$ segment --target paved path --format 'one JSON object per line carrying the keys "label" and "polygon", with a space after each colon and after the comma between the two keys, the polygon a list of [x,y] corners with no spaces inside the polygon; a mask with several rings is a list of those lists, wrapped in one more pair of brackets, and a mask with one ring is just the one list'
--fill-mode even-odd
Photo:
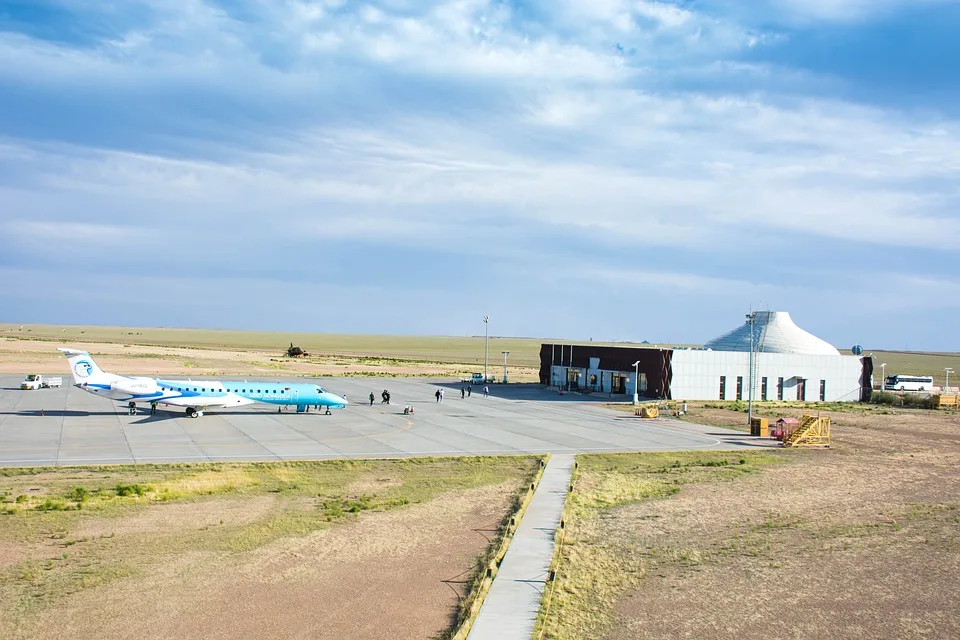
{"label": "paved path", "polygon": [[546,467],[534,496],[523,517],[467,640],[529,640],[532,635],[554,549],[554,536],[561,518],[575,456],[568,454],[558,455],[554,454]]}

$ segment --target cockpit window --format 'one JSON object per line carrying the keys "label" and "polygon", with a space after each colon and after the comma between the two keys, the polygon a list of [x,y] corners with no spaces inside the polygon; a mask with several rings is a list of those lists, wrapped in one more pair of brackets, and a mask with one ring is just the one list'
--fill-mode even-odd
{"label": "cockpit window", "polygon": [[317,388],[319,393],[326,393],[326,392],[323,388],[318,386]]}

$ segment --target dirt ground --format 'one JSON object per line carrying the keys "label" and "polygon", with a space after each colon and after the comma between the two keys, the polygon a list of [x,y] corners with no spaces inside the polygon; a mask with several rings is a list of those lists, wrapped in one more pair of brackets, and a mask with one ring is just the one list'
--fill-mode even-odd
{"label": "dirt ground", "polygon": [[[717,478],[682,485],[672,496],[597,509],[580,521],[578,545],[597,545],[610,557],[619,558],[615,586],[601,603],[603,614],[546,637],[667,638],[951,638],[960,637],[960,448],[960,418],[956,414],[899,410],[895,412],[833,413],[833,447],[827,450],[783,451],[782,461],[730,480]],[[745,421],[742,413],[709,410],[714,422]],[[584,572],[575,562],[567,570]]]}
{"label": "dirt ground", "polygon": [[[537,466],[533,458],[491,458],[482,460],[364,461],[262,465],[202,465],[118,467],[0,475],[0,639],[65,638],[87,639],[140,638],[443,638],[456,619],[458,602],[466,593],[478,560],[497,539],[498,528]],[[63,497],[73,486],[89,488],[82,509]],[[60,505],[54,512],[41,509],[47,499]],[[142,487],[142,493],[123,492],[128,486]]]}
{"label": "dirt ground", "polygon": [[[486,487],[396,512],[366,514],[355,523],[300,538],[283,539],[253,553],[227,559],[200,552],[190,553],[146,576],[121,580],[99,589],[82,591],[40,617],[24,637],[93,639],[162,637],[177,638],[430,638],[447,628],[458,598],[455,590],[443,582],[469,571],[488,542],[477,530],[495,526],[506,508],[504,487]],[[216,522],[218,506],[213,505],[208,521]]]}
{"label": "dirt ground", "polygon": [[[360,357],[318,354],[305,358],[288,358],[275,351],[241,350],[100,343],[86,343],[71,341],[69,347],[90,351],[103,369],[131,375],[168,376],[172,375],[273,376],[371,376],[394,377],[422,376],[468,378],[476,369],[476,365],[369,357]],[[32,372],[69,375],[66,360],[55,349],[59,344],[49,341],[0,338],[0,373],[21,375]],[[538,380],[538,371],[532,368],[510,366],[510,378],[520,383]]]}

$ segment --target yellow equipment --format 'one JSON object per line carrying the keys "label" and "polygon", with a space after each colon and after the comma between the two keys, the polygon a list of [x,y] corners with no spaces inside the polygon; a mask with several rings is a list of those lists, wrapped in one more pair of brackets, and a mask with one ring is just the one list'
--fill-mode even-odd
{"label": "yellow equipment", "polygon": [[783,443],[784,447],[794,447],[801,446],[826,448],[830,446],[830,418],[810,415],[803,415],[797,428],[785,437]]}
{"label": "yellow equipment", "polygon": [[939,409],[956,409],[960,408],[960,397],[956,394],[941,394],[933,396],[934,406]]}
{"label": "yellow equipment", "polygon": [[750,426],[752,436],[765,437],[769,437],[769,423],[767,418],[752,418]]}
{"label": "yellow equipment", "polygon": [[643,406],[636,408],[635,415],[645,418],[657,418],[659,415],[659,408],[655,405],[643,405]]}

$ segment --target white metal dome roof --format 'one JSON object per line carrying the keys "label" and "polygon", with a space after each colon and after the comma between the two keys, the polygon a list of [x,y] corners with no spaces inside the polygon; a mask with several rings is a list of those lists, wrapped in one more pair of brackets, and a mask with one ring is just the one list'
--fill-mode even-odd
{"label": "white metal dome roof", "polygon": [[[815,355],[840,355],[839,351],[831,345],[797,326],[787,312],[758,311],[754,313],[754,348],[755,352]],[[743,325],[705,344],[705,348],[720,351],[750,351],[750,323],[746,321]]]}

